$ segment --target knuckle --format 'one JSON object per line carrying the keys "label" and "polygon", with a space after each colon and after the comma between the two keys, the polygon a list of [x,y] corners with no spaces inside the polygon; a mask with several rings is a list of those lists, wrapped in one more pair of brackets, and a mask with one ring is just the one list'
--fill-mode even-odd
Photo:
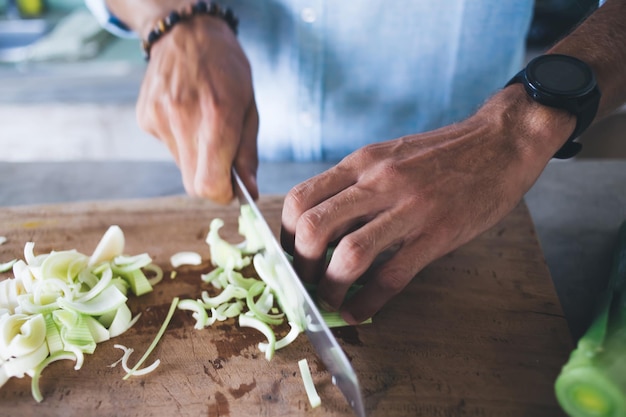
{"label": "knuckle", "polygon": [[309,210],[302,214],[298,220],[296,230],[300,240],[308,242],[318,241],[323,234],[323,221],[322,217],[317,210]]}
{"label": "knuckle", "polygon": [[356,153],[357,156],[361,159],[368,161],[376,159],[376,148],[373,144],[369,144],[359,149]]}
{"label": "knuckle", "polygon": [[347,235],[341,240],[339,245],[341,248],[341,256],[347,268],[361,271],[365,269],[362,265],[368,265],[371,263],[373,256],[372,257],[373,245],[366,239],[359,239],[351,235]]}
{"label": "knuckle", "polygon": [[396,161],[387,159],[381,163],[379,168],[381,171],[381,175],[391,178],[397,177],[397,175],[401,173],[399,165]]}
{"label": "knuckle", "polygon": [[161,98],[171,109],[184,108],[193,105],[198,102],[199,94],[197,90],[193,88],[189,88],[184,84],[173,84],[169,89],[169,93],[162,96]]}
{"label": "knuckle", "polygon": [[304,201],[305,201],[308,194],[308,187],[304,184],[299,184],[290,190],[288,194],[286,195],[284,203],[284,208],[285,212],[291,215],[298,216],[305,211],[304,207],[305,207]]}

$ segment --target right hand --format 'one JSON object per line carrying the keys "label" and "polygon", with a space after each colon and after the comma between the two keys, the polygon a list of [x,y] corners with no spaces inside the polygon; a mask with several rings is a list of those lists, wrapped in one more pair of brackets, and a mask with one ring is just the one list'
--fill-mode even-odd
{"label": "right hand", "polygon": [[228,203],[233,197],[230,167],[234,165],[254,197],[258,196],[256,177],[258,159],[256,142],[259,120],[253,89],[250,65],[234,34],[224,21],[210,16],[196,16],[191,19],[176,25],[153,45],[150,58],[137,103],[137,116],[140,127],[164,142],[173,156],[181,172],[185,189],[189,195],[207,198],[220,203]]}

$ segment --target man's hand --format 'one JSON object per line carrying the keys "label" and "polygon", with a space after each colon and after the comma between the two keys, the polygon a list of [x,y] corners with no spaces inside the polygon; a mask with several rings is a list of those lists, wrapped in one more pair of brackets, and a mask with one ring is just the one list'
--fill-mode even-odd
{"label": "man's hand", "polygon": [[[295,267],[304,281],[319,281],[318,293],[322,307],[340,311],[345,320],[355,324],[370,317],[404,288],[419,271],[431,262],[467,242],[497,222],[514,208],[539,175],[547,162],[574,128],[574,119],[565,112],[548,109],[529,100],[520,86],[511,86],[495,97],[476,115],[461,123],[430,132],[368,146],[350,155],[335,167],[297,186],[287,195],[283,212],[283,246],[294,255]],[[346,292],[360,278],[364,285],[352,298],[343,303]],[[327,249],[334,242],[338,242],[327,268],[323,265]],[[382,253],[387,259],[377,259]]]}
{"label": "man's hand", "polygon": [[250,65],[235,36],[225,22],[210,16],[198,16],[177,25],[154,44],[137,105],[137,115],[140,126],[166,144],[181,171],[185,188],[188,194],[226,203],[232,199],[231,166],[235,166],[253,195],[257,196],[256,173],[258,162],[256,140],[259,122],[252,84]]}

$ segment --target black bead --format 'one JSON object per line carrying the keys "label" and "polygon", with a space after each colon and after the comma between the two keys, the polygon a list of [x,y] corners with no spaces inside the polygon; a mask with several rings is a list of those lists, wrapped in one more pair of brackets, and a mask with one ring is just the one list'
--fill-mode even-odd
{"label": "black bead", "polygon": [[172,11],[168,16],[166,20],[166,25],[170,27],[174,25],[180,21],[181,19],[180,14],[176,11]]}
{"label": "black bead", "polygon": [[205,13],[207,10],[207,4],[203,1],[199,1],[191,7],[194,13]]}
{"label": "black bead", "polygon": [[158,40],[161,34],[161,32],[156,28],[149,33],[147,39],[148,43],[152,44],[153,43],[157,40]]}
{"label": "black bead", "polygon": [[159,21],[157,25],[149,33],[146,40],[142,42],[142,48],[144,52],[144,57],[147,62],[150,58],[150,51],[153,44],[157,41],[176,24],[195,15],[202,14],[206,14],[223,19],[236,35],[239,21],[231,9],[227,7],[221,7],[212,1],[199,0],[189,8],[185,7],[182,11],[173,11],[165,18]]}

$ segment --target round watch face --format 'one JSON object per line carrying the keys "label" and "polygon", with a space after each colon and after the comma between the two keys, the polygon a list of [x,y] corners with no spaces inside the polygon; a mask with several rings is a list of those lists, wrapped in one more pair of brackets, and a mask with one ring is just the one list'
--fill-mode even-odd
{"label": "round watch face", "polygon": [[528,79],[535,87],[557,95],[578,96],[586,93],[595,86],[595,82],[594,77],[589,67],[581,61],[575,58],[568,56],[552,54],[553,55],[544,55],[534,59],[528,65],[526,72]]}

